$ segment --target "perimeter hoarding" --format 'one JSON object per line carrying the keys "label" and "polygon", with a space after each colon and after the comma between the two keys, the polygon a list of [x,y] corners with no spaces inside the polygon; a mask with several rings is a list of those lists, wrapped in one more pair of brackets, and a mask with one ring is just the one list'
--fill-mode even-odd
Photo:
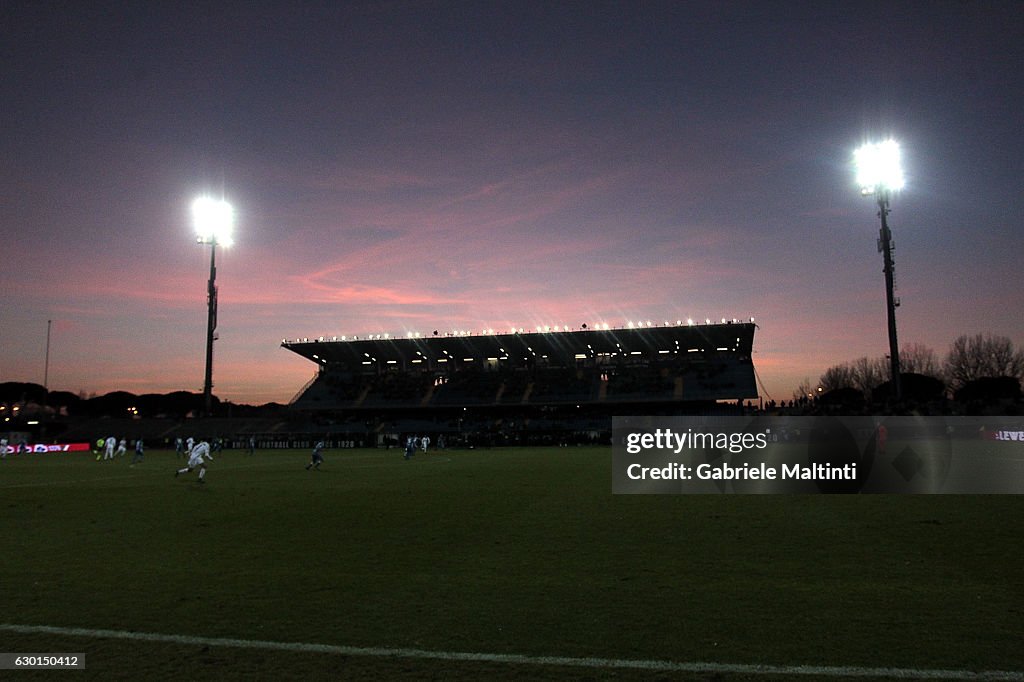
{"label": "perimeter hoarding", "polygon": [[4,455],[29,454],[48,454],[72,452],[87,452],[91,451],[91,447],[89,443],[59,443],[55,444],[28,444],[20,447],[17,445],[7,445],[5,449]]}

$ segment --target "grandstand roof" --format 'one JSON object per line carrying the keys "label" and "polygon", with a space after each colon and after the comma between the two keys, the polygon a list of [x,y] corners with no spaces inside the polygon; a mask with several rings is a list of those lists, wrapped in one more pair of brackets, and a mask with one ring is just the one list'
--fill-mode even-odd
{"label": "grandstand roof", "polygon": [[424,362],[429,366],[451,363],[450,367],[487,361],[506,362],[517,365],[543,358],[552,364],[572,364],[574,360],[593,358],[686,359],[691,362],[708,357],[730,357],[735,360],[750,360],[755,326],[754,322],[726,322],[721,324],[647,326],[632,328],[467,335],[440,334],[424,337],[398,338],[375,335],[369,338],[329,338],[284,340],[281,346],[324,367],[347,367],[354,370],[372,370],[394,365],[406,367]]}

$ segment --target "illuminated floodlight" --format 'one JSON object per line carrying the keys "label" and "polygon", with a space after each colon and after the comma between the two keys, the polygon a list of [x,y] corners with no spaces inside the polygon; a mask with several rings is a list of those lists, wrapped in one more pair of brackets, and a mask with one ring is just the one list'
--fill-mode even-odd
{"label": "illuminated floodlight", "polygon": [[890,194],[904,187],[905,183],[901,165],[901,154],[899,144],[891,139],[883,142],[865,145],[855,151],[854,156],[857,183],[863,195],[875,195],[879,208],[878,215],[881,222],[878,241],[878,250],[883,253],[890,352],[889,356],[893,391],[896,401],[902,398],[899,355],[896,325],[895,309],[899,302],[894,293],[894,265],[892,255],[892,236],[888,221]]}
{"label": "illuminated floodlight", "polygon": [[208,308],[205,374],[203,391],[205,415],[212,416],[212,385],[213,343],[216,338],[217,301],[216,270],[216,249],[218,245],[226,247],[232,244],[232,234],[234,223],[234,211],[230,204],[222,199],[218,200],[207,196],[201,196],[193,201],[191,207],[193,224],[198,244],[211,245],[210,262],[210,272],[207,289],[207,300]]}
{"label": "illuminated floodlight", "polygon": [[862,195],[869,195],[902,189],[905,183],[901,163],[901,154],[899,144],[893,140],[887,140],[882,142],[865,144],[854,152],[854,163],[856,171],[856,181],[861,190]]}
{"label": "illuminated floodlight", "polygon": [[230,246],[232,242],[232,234],[234,222],[234,212],[232,207],[227,201],[206,197],[199,197],[192,204],[193,223],[198,242],[226,246]]}

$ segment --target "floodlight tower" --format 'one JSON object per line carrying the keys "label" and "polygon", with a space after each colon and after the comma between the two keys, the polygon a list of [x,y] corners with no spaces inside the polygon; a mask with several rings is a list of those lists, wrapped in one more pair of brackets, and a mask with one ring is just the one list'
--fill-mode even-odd
{"label": "floodlight tower", "polygon": [[892,254],[892,235],[887,221],[891,194],[901,189],[905,184],[901,165],[899,144],[892,140],[866,144],[855,151],[854,160],[858,183],[864,196],[876,196],[881,224],[878,243],[878,249],[883,255],[886,290],[891,373],[895,397],[898,401],[902,396],[899,353],[897,338],[895,309],[900,304],[894,293],[894,266]]}
{"label": "floodlight tower", "polygon": [[217,245],[226,247],[231,245],[234,216],[232,207],[226,201],[199,196],[192,204],[193,222],[198,243],[211,245],[210,273],[208,284],[208,315],[206,345],[206,356],[204,390],[204,408],[206,417],[212,415],[212,376],[213,348],[217,318],[217,297],[215,254]]}

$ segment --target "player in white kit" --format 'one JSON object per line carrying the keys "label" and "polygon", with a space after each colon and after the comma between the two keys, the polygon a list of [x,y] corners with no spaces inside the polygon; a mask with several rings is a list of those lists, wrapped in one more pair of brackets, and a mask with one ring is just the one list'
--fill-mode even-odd
{"label": "player in white kit", "polygon": [[205,483],[205,460],[213,461],[210,451],[210,445],[205,441],[201,441],[190,450],[188,465],[182,469],[176,470],[175,476],[190,472],[197,468],[199,469],[198,482]]}

